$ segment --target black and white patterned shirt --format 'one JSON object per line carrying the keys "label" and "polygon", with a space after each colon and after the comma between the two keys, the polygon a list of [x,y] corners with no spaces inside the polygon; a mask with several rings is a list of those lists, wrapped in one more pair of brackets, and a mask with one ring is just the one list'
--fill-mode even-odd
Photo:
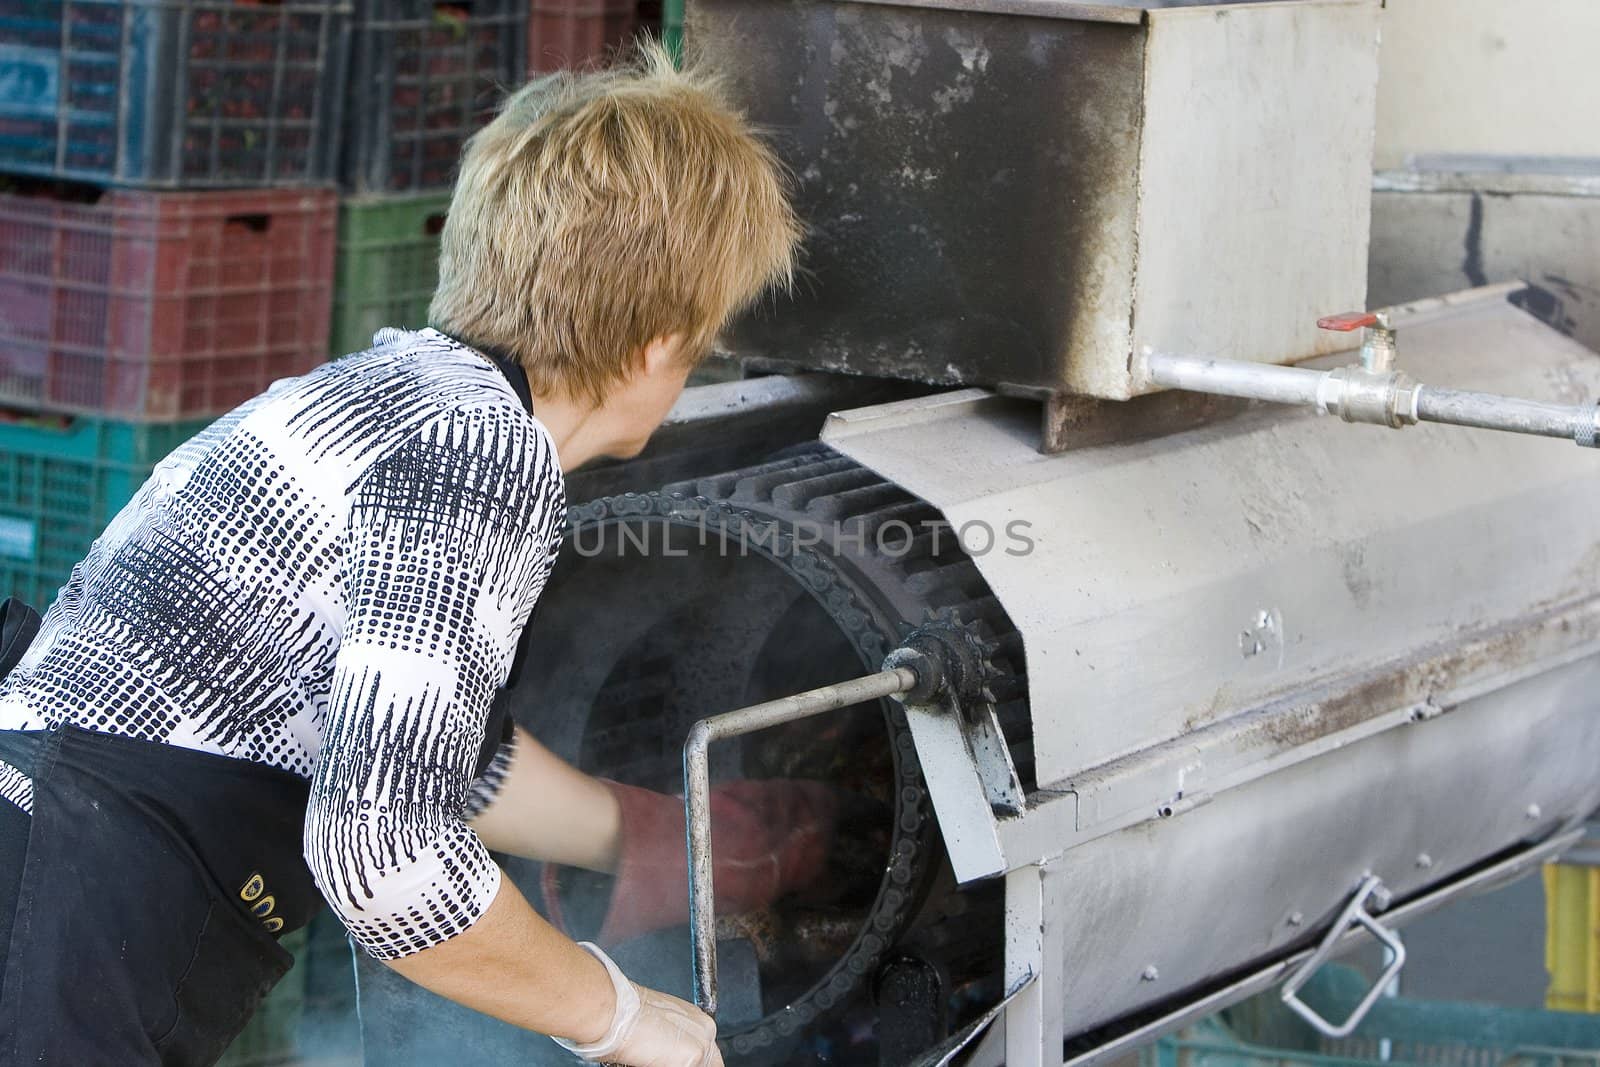
{"label": "black and white patterned shirt", "polygon": [[[306,859],[320,889],[359,942],[374,956],[393,959],[440,942],[472,925],[499,890],[500,870],[465,820],[475,805],[474,775],[493,693],[507,678],[522,630],[553,566],[564,523],[564,484],[553,441],[491,359],[435,331],[385,331],[368,350],[281,382],[215,423],[163,461],[74,570],[21,663],[0,686],[0,729],[41,729],[61,723],[233,757],[290,771],[311,781],[304,840]],[[31,810],[31,782],[15,768],[0,763],[0,797]]]}

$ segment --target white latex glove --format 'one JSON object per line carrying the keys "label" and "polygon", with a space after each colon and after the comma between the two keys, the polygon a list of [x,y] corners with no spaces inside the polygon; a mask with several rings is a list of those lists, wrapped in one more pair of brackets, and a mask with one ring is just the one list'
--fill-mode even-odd
{"label": "white latex glove", "polygon": [[581,1045],[557,1038],[557,1042],[586,1061],[615,1063],[627,1067],[724,1067],[717,1044],[715,1022],[695,1006],[677,998],[633,984],[597,945],[584,941],[578,944],[602,962],[612,980],[617,1002],[609,1031],[598,1043]]}

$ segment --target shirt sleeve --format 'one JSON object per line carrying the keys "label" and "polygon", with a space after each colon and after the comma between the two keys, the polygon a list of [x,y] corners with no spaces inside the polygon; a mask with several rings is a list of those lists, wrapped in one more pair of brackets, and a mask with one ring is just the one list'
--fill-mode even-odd
{"label": "shirt sleeve", "polygon": [[516,738],[514,734],[499,745],[489,763],[475,781],[470,785],[467,799],[464,808],[463,817],[468,820],[474,819],[488,809],[495,802],[514,764],[516,756]]}
{"label": "shirt sleeve", "polygon": [[350,492],[345,579],[347,615],[333,674],[322,747],[312,783],[305,824],[305,857],[318,886],[357,942],[380,960],[403,956],[437,944],[470,927],[490,905],[500,885],[500,870],[466,822],[469,793],[493,694],[509,671],[516,644],[553,564],[565,508],[561,475],[549,437],[523,413],[496,407],[443,414],[366,471]]}

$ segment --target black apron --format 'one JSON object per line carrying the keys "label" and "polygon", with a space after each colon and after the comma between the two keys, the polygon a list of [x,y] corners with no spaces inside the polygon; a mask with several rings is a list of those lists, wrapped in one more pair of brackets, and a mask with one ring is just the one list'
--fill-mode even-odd
{"label": "black apron", "polygon": [[300,853],[308,783],[290,773],[230,758],[63,726],[46,731],[0,732],[0,758],[33,777],[33,804],[0,987],[0,1062],[9,1064],[212,1065],[243,1028],[258,1003],[294,962],[276,937],[307,923],[322,902]]}
{"label": "black apron", "polygon": [[[294,962],[276,939],[307,924],[323,903],[301,855],[309,782],[289,772],[219,755],[64,726],[42,731],[0,731],[0,759],[33,778],[33,815],[0,800],[0,996],[0,1064],[61,1064],[73,1067],[200,1067],[214,1063],[243,1028],[260,1001]],[[480,776],[514,728],[507,684],[495,695],[477,765]],[[519,642],[510,681],[519,676],[527,655],[529,626]]]}
{"label": "black apron", "polygon": [[[276,939],[308,923],[323,902],[302,857],[302,832],[310,783],[291,773],[218,755],[61,726],[47,731],[0,731],[0,758],[33,778],[33,815],[0,800],[0,938],[11,923],[0,960],[0,1064],[196,1067],[213,1064],[243,1028],[261,1000],[294,963]],[[479,759],[481,772],[513,725],[501,697]]]}

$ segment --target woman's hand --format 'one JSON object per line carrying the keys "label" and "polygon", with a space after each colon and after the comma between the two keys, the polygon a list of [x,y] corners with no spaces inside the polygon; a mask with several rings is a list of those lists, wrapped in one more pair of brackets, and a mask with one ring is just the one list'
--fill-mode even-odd
{"label": "woman's hand", "polygon": [[599,1041],[585,1045],[556,1039],[565,1047],[591,1062],[601,1061],[632,1067],[722,1067],[723,1063],[716,1041],[715,1021],[695,1006],[675,997],[637,985],[628,980],[604,952],[590,942],[580,944],[603,964],[615,988],[615,1008],[610,1028]]}
{"label": "woman's hand", "polygon": [[716,1026],[712,1019],[693,1005],[672,996],[634,985],[640,1000],[639,1017],[631,1032],[608,1059],[632,1067],[722,1067],[723,1061],[716,1043]]}

